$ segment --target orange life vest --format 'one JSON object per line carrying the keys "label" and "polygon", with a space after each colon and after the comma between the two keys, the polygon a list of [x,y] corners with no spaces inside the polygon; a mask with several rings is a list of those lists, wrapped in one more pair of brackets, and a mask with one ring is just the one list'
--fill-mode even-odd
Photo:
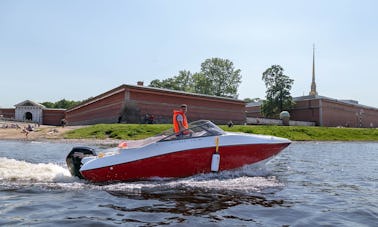
{"label": "orange life vest", "polygon": [[180,115],[183,117],[183,122],[182,122],[184,127],[187,128],[188,128],[188,124],[186,116],[184,112],[185,111],[178,110],[174,110],[173,113],[173,120],[174,132],[177,133],[180,131],[179,122],[177,120],[177,116]]}

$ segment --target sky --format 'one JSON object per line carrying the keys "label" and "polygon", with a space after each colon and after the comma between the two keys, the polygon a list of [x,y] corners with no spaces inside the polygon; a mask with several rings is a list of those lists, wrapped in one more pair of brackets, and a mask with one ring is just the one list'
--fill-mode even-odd
{"label": "sky", "polygon": [[210,58],[223,58],[233,62],[235,69],[241,69],[242,81],[238,89],[239,99],[250,98],[264,98],[266,89],[261,73],[273,65],[282,65],[285,74],[295,81],[290,92],[293,97],[308,95],[311,87],[313,45],[315,45],[315,72],[318,95],[339,99],[356,100],[361,104],[378,108],[378,74],[375,68],[378,64],[378,0],[321,0],[315,1],[293,0],[148,0],[32,0],[0,0],[0,108],[13,108],[15,104],[28,100],[36,102],[54,102],[64,99],[78,101],[95,96],[124,84],[136,85],[137,81],[143,81],[146,86],[154,79],[165,79],[178,75],[179,70],[187,70],[193,73],[200,72],[201,63]]}

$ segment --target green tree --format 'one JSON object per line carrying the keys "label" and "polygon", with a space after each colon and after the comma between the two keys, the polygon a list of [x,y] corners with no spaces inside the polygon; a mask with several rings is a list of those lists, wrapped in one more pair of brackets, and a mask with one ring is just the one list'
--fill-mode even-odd
{"label": "green tree", "polygon": [[266,95],[266,100],[264,100],[261,109],[263,116],[270,117],[278,117],[279,113],[283,111],[283,110],[290,111],[294,103],[292,98],[290,92],[293,82],[294,81],[283,73],[283,68],[279,65],[273,65],[263,73],[262,80],[264,81],[267,88]]}
{"label": "green tree", "polygon": [[193,86],[192,75],[190,71],[183,70],[178,72],[180,73],[172,78],[169,78],[161,80],[157,79],[151,81],[149,86],[152,87],[164,88],[174,90],[188,91],[188,92],[193,90],[192,88]]}
{"label": "green tree", "polygon": [[161,82],[159,79],[155,79],[151,81],[149,85],[151,87],[163,88],[162,80]]}
{"label": "green tree", "polygon": [[212,58],[204,61],[201,65],[201,72],[195,73],[193,74],[189,71],[185,70],[179,71],[178,75],[168,79],[160,80],[156,79],[152,81],[149,86],[154,87],[164,88],[189,92],[211,95],[228,97],[232,97],[236,98],[238,96],[237,91],[239,85],[241,81],[240,69],[235,69],[232,62],[226,59],[216,58]]}
{"label": "green tree", "polygon": [[193,87],[194,93],[203,94],[208,94],[208,95],[212,94],[211,89],[211,82],[205,77],[203,73],[199,72],[201,73],[197,73],[193,74],[192,78],[193,80]]}
{"label": "green tree", "polygon": [[177,89],[176,90],[186,91],[188,92],[192,92],[193,90],[193,80],[191,72],[186,70],[182,70],[181,72],[180,70],[178,75],[174,77],[174,81],[175,79]]}
{"label": "green tree", "polygon": [[81,101],[72,101],[64,99],[63,99],[54,103],[50,102],[46,102],[40,103],[43,105],[48,108],[53,108],[68,109],[81,103],[83,102]]}
{"label": "green tree", "polygon": [[173,90],[177,90],[177,87],[176,87],[174,78],[170,78],[162,80],[156,79],[151,81],[149,86],[151,87],[164,88]]}
{"label": "green tree", "polygon": [[241,82],[241,69],[235,69],[232,62],[228,59],[214,58],[206,59],[201,65],[201,72],[204,77],[205,82],[206,80],[205,86],[209,86],[207,87],[207,94],[218,96],[232,97],[237,98],[238,94],[237,93],[237,89]]}
{"label": "green tree", "polygon": [[44,103],[40,103],[47,108],[54,108],[54,103],[50,102],[42,102]]}

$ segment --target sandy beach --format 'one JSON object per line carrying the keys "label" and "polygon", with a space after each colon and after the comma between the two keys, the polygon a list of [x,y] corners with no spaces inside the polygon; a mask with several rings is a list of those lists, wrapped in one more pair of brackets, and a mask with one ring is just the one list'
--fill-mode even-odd
{"label": "sandy beach", "polygon": [[58,139],[63,139],[63,134],[68,131],[78,128],[77,126],[70,126],[62,127],[42,125],[38,126],[32,125],[34,130],[27,133],[24,129],[29,125],[25,123],[16,123],[8,122],[4,123],[4,122],[0,124],[0,139],[26,140],[35,140]]}
{"label": "sandy beach", "polygon": [[[101,145],[108,146],[114,146],[119,144],[123,140],[109,139],[64,139],[64,133],[84,126],[64,126],[66,127],[57,126],[41,125],[39,126],[32,124],[34,130],[26,134],[24,129],[29,125],[26,123],[4,121],[0,121],[0,140],[11,140],[34,141],[38,141],[61,142],[63,141],[68,143],[73,142],[83,142],[89,144]],[[130,145],[135,143],[137,141],[129,141]]]}

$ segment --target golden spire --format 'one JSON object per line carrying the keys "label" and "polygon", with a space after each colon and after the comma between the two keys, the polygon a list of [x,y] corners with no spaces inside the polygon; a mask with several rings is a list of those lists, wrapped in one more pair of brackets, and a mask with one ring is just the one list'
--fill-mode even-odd
{"label": "golden spire", "polygon": [[313,44],[313,61],[312,76],[311,90],[309,94],[311,96],[317,96],[318,94],[316,90],[315,75],[315,44]]}

